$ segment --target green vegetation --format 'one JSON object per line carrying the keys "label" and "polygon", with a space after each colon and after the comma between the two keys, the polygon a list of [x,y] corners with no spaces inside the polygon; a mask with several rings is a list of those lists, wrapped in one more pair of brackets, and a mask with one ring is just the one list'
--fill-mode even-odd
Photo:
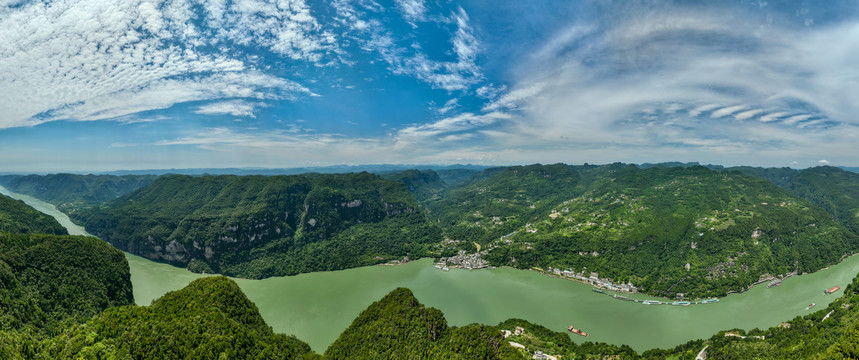
{"label": "green vegetation", "polygon": [[[534,352],[539,351],[549,355],[559,355],[564,359],[602,359],[606,357],[619,356],[624,359],[636,358],[638,354],[628,346],[616,346],[603,343],[585,342],[578,344],[574,343],[569,333],[553,331],[545,327],[520,319],[509,319],[497,325],[498,329],[510,331],[512,333],[505,340],[520,344],[525,347],[516,349],[529,359]],[[515,330],[519,326],[523,331],[517,335]]]}
{"label": "green vegetation", "polygon": [[0,358],[7,359],[32,356],[40,339],[58,333],[68,326],[83,322],[110,307],[133,303],[128,263],[123,254],[102,241],[94,238],[63,235],[68,233],[56,220],[39,212],[23,203],[0,195]]}
{"label": "green vegetation", "polygon": [[164,261],[194,270],[253,278],[288,275],[304,272],[334,270],[374,264],[406,256],[417,257],[425,255],[430,244],[438,242],[441,237],[439,228],[428,221],[404,185],[366,173],[350,174],[309,174],[301,176],[164,176],[145,187],[98,207],[72,214],[87,230],[121,249],[155,260]]}
{"label": "green vegetation", "polygon": [[407,171],[382,175],[385,179],[404,183],[412,194],[416,200],[423,202],[438,199],[445,189],[446,184],[434,170],[408,170]]}
{"label": "green vegetation", "polygon": [[68,234],[65,228],[60,225],[55,219],[36,210],[21,201],[12,199],[4,195],[0,195],[0,233],[22,234],[39,233],[62,235]]}
{"label": "green vegetation", "polygon": [[859,344],[859,337],[855,336],[859,325],[859,278],[855,278],[845,290],[844,295],[832,303],[826,308],[768,329],[763,330],[755,329],[747,332],[740,330],[723,331],[706,340],[693,341],[670,350],[652,350],[644,353],[644,357],[656,359],[667,358],[692,359],[702,347],[709,345],[707,349],[708,358],[721,359],[809,359],[813,358],[826,359],[856,358],[855,350]]}
{"label": "green vegetation", "polygon": [[154,175],[127,175],[123,176],[103,175],[49,174],[51,175],[12,175],[0,176],[0,184],[12,191],[29,195],[56,205],[62,211],[69,213],[82,206],[88,206],[115,199],[127,193],[147,185],[158,177]]}
{"label": "green vegetation", "polygon": [[77,236],[0,234],[0,329],[6,330],[15,329],[32,331],[38,333],[54,334],[66,325],[87,320],[108,307],[132,304],[133,300],[128,263],[121,252],[96,238]]}
{"label": "green vegetation", "polygon": [[800,171],[787,187],[796,194],[825,209],[830,213],[834,215],[837,220],[853,232],[859,235],[859,173],[849,172],[833,167],[826,166],[807,169]]}
{"label": "green vegetation", "polygon": [[12,175],[0,176],[0,184],[12,191],[30,195],[55,204],[72,203],[98,203],[114,199],[127,193],[147,185],[159,176],[153,175],[125,175],[121,176],[107,175],[83,175],[60,173],[61,174],[37,175]]}
{"label": "green vegetation", "polygon": [[335,359],[519,359],[523,358],[503,337],[498,329],[488,326],[474,324],[458,328],[449,328],[441,310],[422,306],[408,289],[398,288],[363,311],[334,343],[325,352],[326,358]]}
{"label": "green vegetation", "polygon": [[109,307],[133,303],[128,265],[122,253],[100,240],[84,236],[33,235],[0,234],[0,308],[4,309],[0,317],[0,329],[30,329],[51,334],[68,324],[83,321]]}
{"label": "green vegetation", "polygon": [[425,203],[433,216],[438,218],[448,241],[442,253],[450,253],[452,248],[463,248],[472,251],[471,242],[476,241],[487,251],[484,256],[493,265],[527,269],[555,267],[585,273],[594,272],[617,283],[629,282],[651,294],[672,297],[679,293],[694,297],[720,296],[743,289],[770,276],[815,271],[859,250],[859,236],[836,221],[826,210],[766,180],[734,171],[708,169],[700,166],[667,168],[661,167],[639,168],[622,164],[573,166],[558,164],[490,169],[473,177],[467,185],[447,190],[441,199]]}
{"label": "green vegetation", "polygon": [[[307,344],[293,337],[274,333],[261,317],[255,305],[249,301],[234,282],[224,277],[211,277],[196,280],[181,290],[168,293],[148,307],[127,306],[108,309],[84,324],[72,326],[53,338],[35,342],[13,338],[6,343],[8,358],[99,359],[280,359],[316,358]],[[14,350],[23,350],[23,354],[19,351],[16,357]],[[0,344],[0,355],[4,349]]]}
{"label": "green vegetation", "polygon": [[[368,174],[281,176],[169,176],[101,206],[73,214],[90,228],[119,246],[204,272],[234,273],[254,277],[366,265],[404,256],[415,257],[459,247],[470,248],[479,243],[492,263],[520,267],[556,267],[595,271],[618,282],[630,281],[651,293],[666,295],[683,292],[691,296],[711,296],[741,289],[769,274],[814,271],[858,250],[859,175],[826,166],[798,171],[787,169],[676,167],[653,166],[643,169],[622,164],[570,166],[560,164],[488,169],[452,186],[432,171],[412,171],[380,177]],[[123,254],[99,239],[65,235],[58,223],[22,203],[0,196],[0,359],[81,358],[85,359],[216,358],[291,359],[322,358],[296,337],[274,333],[234,282],[224,277],[202,278],[143,307],[133,306],[129,270]],[[477,324],[449,328],[441,311],[421,305],[408,289],[397,289],[365,309],[327,350],[324,358],[527,359],[537,350],[566,359],[691,359],[706,346],[709,359],[826,359],[859,358],[859,276],[826,308],[768,329],[730,330],[669,349],[653,349],[637,355],[630,347],[587,342],[575,344],[569,335],[513,318],[493,327]],[[428,221],[409,191],[423,201],[433,221]],[[520,326],[525,332],[504,338],[500,330],[513,330]],[[510,341],[523,345],[526,349],[511,347]]]}

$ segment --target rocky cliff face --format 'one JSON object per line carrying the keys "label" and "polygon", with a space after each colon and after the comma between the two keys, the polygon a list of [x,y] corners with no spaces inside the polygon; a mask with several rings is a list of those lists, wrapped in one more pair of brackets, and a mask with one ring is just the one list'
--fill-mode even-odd
{"label": "rocky cliff face", "polygon": [[[418,216],[408,221],[426,222],[405,186],[367,173],[356,174],[264,177],[210,176],[205,177],[171,176],[160,179],[149,186],[101,207],[74,215],[90,231],[123,250],[154,260],[185,266],[193,260],[205,262],[214,271],[251,261],[259,254],[282,254],[302,252],[305,247],[319,248],[318,243],[335,242],[340,234],[356,232],[355,228],[375,226],[373,232],[385,232],[387,222]],[[392,241],[410,241],[399,235],[391,235]]]}

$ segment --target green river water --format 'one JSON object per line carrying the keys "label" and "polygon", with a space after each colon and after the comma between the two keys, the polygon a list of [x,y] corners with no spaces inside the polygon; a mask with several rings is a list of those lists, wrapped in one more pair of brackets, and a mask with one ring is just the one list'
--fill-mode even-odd
{"label": "green river water", "polygon": [[[536,272],[501,268],[490,270],[453,270],[446,272],[435,269],[429,258],[397,266],[375,266],[339,271],[314,273],[257,280],[235,279],[247,295],[258,307],[263,317],[276,332],[292,334],[309,343],[316,352],[323,352],[363,309],[397,287],[409,287],[423,304],[441,309],[452,326],[473,323],[495,324],[512,317],[522,318],[560,332],[571,325],[591,333],[587,340],[629,345],[638,351],[659,347],[671,347],[693,339],[709,337],[720,330],[736,328],[765,328],[821,308],[843,293],[843,289],[829,296],[822,291],[835,285],[845,287],[859,271],[859,256],[853,256],[828,269],[787,279],[779,286],[768,289],[762,284],[744,293],[727,296],[716,303],[690,306],[648,305],[618,300],[593,292],[590,286],[572,281],[549,277]],[[126,253],[130,268],[136,304],[145,305],[167,292],[179,289],[201,275]],[[51,205],[25,195],[10,193],[41,211],[54,216],[74,234],[87,234]],[[811,310],[806,310],[808,303],[818,304]],[[570,334],[577,343],[584,338]],[[0,186],[0,193],[10,195],[8,191]]]}

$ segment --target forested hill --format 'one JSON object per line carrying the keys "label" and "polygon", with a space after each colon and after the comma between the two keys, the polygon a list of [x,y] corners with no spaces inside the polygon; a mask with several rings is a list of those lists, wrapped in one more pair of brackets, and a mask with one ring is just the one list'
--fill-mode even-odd
{"label": "forested hill", "polygon": [[364,266],[399,258],[424,256],[429,246],[442,240],[440,230],[426,218],[404,184],[367,173],[347,174],[311,174],[303,176],[211,176],[195,177],[179,175],[161,177],[148,186],[98,207],[72,214],[73,219],[85,226],[87,230],[123,250],[152,259],[188,267],[193,270],[256,278]]}
{"label": "forested hill", "polygon": [[54,333],[67,324],[85,321],[108,307],[132,304],[133,300],[128,263],[122,253],[101,240],[92,237],[48,235],[36,234],[22,235],[0,233],[0,313],[0,330],[18,329],[34,332]]}
{"label": "forested hill", "polygon": [[88,175],[62,174],[38,175],[10,175],[0,176],[0,184],[14,192],[26,194],[50,203],[57,205],[60,210],[69,212],[82,205],[90,205],[115,199],[123,195],[147,185],[153,181],[158,176],[150,175],[127,175],[123,176],[103,175]]}
{"label": "forested hill", "polygon": [[413,169],[402,172],[385,174],[381,176],[389,180],[404,183],[415,198],[417,200],[423,202],[438,199],[445,189],[447,185],[435,171],[431,170],[424,170],[422,171]]}
{"label": "forested hill", "polygon": [[311,359],[318,358],[306,343],[293,337],[274,333],[261,317],[255,305],[250,301],[233,281],[223,277],[210,277],[196,280],[181,290],[168,293],[147,307],[129,306],[108,309],[84,324],[69,327],[53,338],[38,341],[14,332],[0,342],[0,354],[6,353],[9,359]]}
{"label": "forested hill", "polygon": [[630,282],[648,293],[673,297],[679,293],[693,297],[716,296],[740,290],[769,276],[816,271],[859,249],[859,237],[836,220],[836,216],[811,202],[760,177],[725,170],[700,167],[652,167],[644,169],[624,164],[572,166],[557,164],[488,169],[463,186],[448,189],[440,199],[425,203],[434,220],[438,220],[447,237],[466,248],[478,241],[491,264],[513,266],[518,268],[551,267],[583,272],[586,277],[593,272],[616,283]]}
{"label": "forested hill", "polygon": [[68,234],[67,230],[52,217],[44,214],[25,204],[24,202],[10,198],[4,195],[0,195],[0,233],[23,234],[37,233],[63,235]]}
{"label": "forested hill", "polygon": [[[56,221],[21,202],[0,195],[0,342],[13,332],[18,336],[33,337],[55,333],[66,325],[88,320],[92,316],[109,307],[133,303],[128,263],[121,252],[102,241],[95,238],[63,235],[67,232]],[[0,344],[0,358],[5,358]]]}
{"label": "forested hill", "polygon": [[441,310],[426,307],[419,303],[410,290],[399,287],[364,310],[332,345],[325,351],[326,359],[525,359],[504,339],[498,328],[477,324],[473,324],[457,328],[449,328]]}

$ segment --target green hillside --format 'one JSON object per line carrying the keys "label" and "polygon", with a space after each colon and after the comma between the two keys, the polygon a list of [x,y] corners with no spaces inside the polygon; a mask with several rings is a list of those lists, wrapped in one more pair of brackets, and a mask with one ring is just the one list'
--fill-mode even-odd
{"label": "green hillside", "polygon": [[423,307],[408,289],[398,288],[364,310],[332,345],[324,352],[327,359],[523,359],[508,342],[504,340],[498,329],[490,326],[475,324],[450,329],[440,309]]}
{"label": "green hillside", "polygon": [[416,200],[423,202],[437,199],[441,196],[447,185],[440,177],[439,174],[432,170],[413,170],[415,169],[402,172],[381,175],[386,179],[404,183],[412,194]]}
{"label": "green hillside", "polygon": [[[316,358],[307,344],[293,337],[274,333],[261,317],[255,305],[249,301],[234,282],[224,277],[211,277],[196,280],[181,290],[168,293],[147,307],[127,306],[108,309],[84,324],[70,327],[55,337],[43,341],[9,340],[6,349],[12,358],[91,359],[285,359]],[[14,354],[19,348],[26,351]]]}
{"label": "green hillside", "polygon": [[859,235],[859,173],[845,171],[838,168],[826,166],[806,169],[799,172],[788,186],[791,191],[800,196],[825,209],[830,213],[834,215],[836,219],[853,232]]}
{"label": "green hillside", "polygon": [[109,307],[133,304],[129,268],[123,254],[102,241],[91,237],[30,234],[31,235],[0,234],[0,306],[3,310],[0,316],[0,329],[29,329],[51,333],[70,322],[83,321]]}
{"label": "green hillside", "polygon": [[27,205],[24,202],[10,198],[4,195],[0,195],[0,233],[21,234],[40,233],[61,235],[68,234],[65,228],[60,225],[53,217],[46,215]]}
{"label": "green hillside", "polygon": [[859,249],[859,237],[840,224],[825,210],[762,178],[729,171],[716,171],[701,167],[649,168],[645,169],[619,164],[577,167],[558,164],[506,168],[474,177],[473,181],[461,187],[447,190],[443,199],[426,204],[440,222],[446,237],[466,248],[475,240],[487,250],[484,257],[494,265],[522,268],[559,268],[581,273],[597,272],[599,277],[618,283],[630,283],[652,294],[673,297],[679,293],[695,297],[719,296],[742,289],[769,276],[818,270]]}
{"label": "green hillside", "polygon": [[67,212],[74,211],[77,207],[95,204],[115,199],[123,195],[147,185],[158,177],[154,175],[127,175],[123,176],[103,175],[81,175],[60,173],[62,174],[36,175],[12,175],[0,176],[0,184],[14,192],[26,194],[56,205],[61,210]]}
{"label": "green hillside", "polygon": [[374,264],[406,256],[419,257],[425,254],[429,245],[440,241],[440,230],[426,219],[404,184],[383,179],[368,173],[351,174],[311,174],[303,176],[164,176],[147,186],[101,206],[73,214],[73,218],[85,226],[87,230],[121,249],[151,259],[188,267],[192,270],[255,278],[296,274],[303,272],[333,270]]}

